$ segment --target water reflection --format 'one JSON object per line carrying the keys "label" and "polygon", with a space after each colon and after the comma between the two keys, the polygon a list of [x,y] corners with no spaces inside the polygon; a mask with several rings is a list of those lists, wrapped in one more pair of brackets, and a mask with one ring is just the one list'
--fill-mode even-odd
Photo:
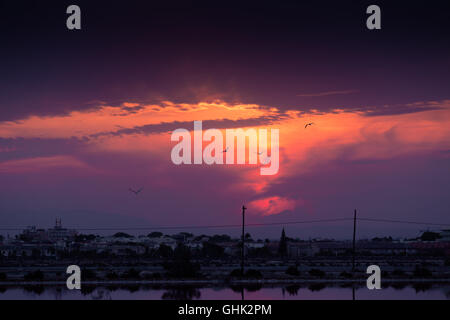
{"label": "water reflection", "polygon": [[349,283],[336,284],[318,283],[311,283],[271,286],[265,286],[258,284],[235,285],[226,287],[219,287],[207,286],[201,287],[189,285],[142,285],[138,284],[104,285],[99,286],[89,285],[82,286],[80,291],[69,291],[63,286],[28,285],[24,286],[0,286],[0,300],[50,300],[57,299],[80,300],[84,299],[103,300],[131,299],[144,300],[239,300],[243,299],[252,300],[271,300],[348,299],[366,300],[371,299],[400,299],[404,300],[411,299],[450,299],[450,283],[436,283],[424,282],[409,284],[401,282],[384,284],[382,290],[369,290],[361,284]]}
{"label": "water reflection", "polygon": [[111,293],[112,292],[104,288],[97,288],[99,289],[95,289],[92,293],[91,296],[93,300],[112,300]]}
{"label": "water reflection", "polygon": [[38,295],[38,296],[43,294],[45,290],[45,287],[42,285],[27,285],[23,287],[23,289],[24,291]]}
{"label": "water reflection", "polygon": [[162,297],[160,297],[164,300],[187,300],[200,299],[201,295],[201,293],[199,289],[194,287],[176,287],[170,289],[163,293]]}
{"label": "water reflection", "polygon": [[413,285],[413,287],[416,291],[417,292],[424,292],[428,291],[432,288],[432,284],[428,283],[417,283]]}
{"label": "water reflection", "polygon": [[[283,292],[284,290],[291,296],[297,296],[298,294],[299,289],[300,291],[300,286],[298,285],[291,285],[289,286],[285,286],[287,287],[283,288]],[[284,297],[284,292],[283,295]]]}
{"label": "water reflection", "polygon": [[326,288],[326,285],[322,283],[314,283],[316,284],[312,284],[308,286],[308,289],[313,292],[316,291],[320,291]]}
{"label": "water reflection", "polygon": [[261,290],[263,286],[261,285],[263,284],[248,284],[244,285],[233,285],[229,287],[235,292],[239,293],[243,292],[241,291],[244,290],[250,292],[255,292]]}

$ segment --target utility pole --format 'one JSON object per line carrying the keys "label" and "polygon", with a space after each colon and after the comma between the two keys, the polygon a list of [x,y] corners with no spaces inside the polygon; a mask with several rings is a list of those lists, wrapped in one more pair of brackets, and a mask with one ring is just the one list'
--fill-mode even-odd
{"label": "utility pole", "polygon": [[242,239],[241,258],[241,276],[245,275],[244,274],[244,268],[245,250],[245,210],[247,210],[247,209],[244,204],[242,208]]}
{"label": "utility pole", "polygon": [[355,208],[354,213],[354,220],[353,237],[353,242],[352,259],[352,270],[354,273],[355,269],[355,264],[356,246],[356,216],[357,212]]}

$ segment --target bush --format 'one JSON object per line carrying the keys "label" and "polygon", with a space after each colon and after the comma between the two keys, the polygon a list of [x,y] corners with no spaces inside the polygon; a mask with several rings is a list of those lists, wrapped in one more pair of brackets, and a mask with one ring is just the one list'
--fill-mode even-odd
{"label": "bush", "polygon": [[344,271],[340,273],[340,277],[348,279],[352,278],[352,274],[348,272]]}
{"label": "bush", "polygon": [[[260,271],[252,269],[250,269],[245,272],[245,277],[247,278],[258,279],[262,278],[262,274]],[[231,277],[235,277],[240,278],[242,277],[242,274],[240,269],[234,269],[230,274]]]}
{"label": "bush", "polygon": [[161,244],[156,252],[156,254],[158,257],[166,259],[172,257],[173,253],[174,253],[172,248],[169,246],[162,244]]}
{"label": "bush", "polygon": [[235,269],[231,271],[230,276],[233,277],[240,277],[242,276],[241,271],[240,269]]}
{"label": "bush", "polygon": [[159,238],[163,236],[163,233],[159,232],[152,232],[148,234],[148,237],[151,238]]}
{"label": "bush", "polygon": [[165,264],[164,266],[166,270],[169,277],[178,278],[195,278],[199,276],[199,272],[200,268],[199,264],[190,262],[191,261],[173,261],[173,262]]}
{"label": "bush", "polygon": [[29,281],[40,281],[44,280],[44,275],[42,271],[38,270],[36,271],[27,273],[24,277],[24,280]]}
{"label": "bush", "polygon": [[423,267],[416,266],[413,275],[417,278],[428,278],[432,276],[432,272],[428,269]]}
{"label": "bush", "polygon": [[119,232],[115,234],[114,233],[113,237],[118,238],[132,238],[134,237],[126,233],[122,232]]}
{"label": "bush", "polygon": [[299,276],[300,274],[299,270],[295,266],[291,266],[287,268],[286,273],[288,275],[295,276]]}
{"label": "bush", "polygon": [[397,277],[401,277],[405,276],[405,272],[403,270],[399,269],[395,269],[392,273],[393,276]]}
{"label": "bush", "polygon": [[139,272],[135,269],[132,268],[128,270],[121,276],[126,279],[139,279],[140,277],[140,276]]}
{"label": "bush", "polygon": [[81,272],[81,277],[83,281],[86,280],[95,280],[97,276],[95,271],[94,271],[90,269],[86,269]]}
{"label": "bush", "polygon": [[192,263],[190,257],[191,257],[191,253],[189,248],[181,244],[179,244],[174,251],[173,260],[164,264],[164,268],[166,269],[167,273],[170,277],[179,278],[194,278],[199,276],[200,267],[198,263]]}
{"label": "bush", "polygon": [[224,254],[224,248],[220,246],[210,242],[203,242],[202,253],[202,254],[204,257],[213,258],[219,258],[223,256]]}
{"label": "bush", "polygon": [[0,273],[0,281],[4,281],[8,278],[7,277],[6,273]]}
{"label": "bush", "polygon": [[262,278],[262,273],[260,271],[252,269],[249,269],[245,274],[245,275],[247,278],[260,279]]}
{"label": "bush", "polygon": [[106,275],[106,278],[110,280],[114,280],[119,278],[118,274],[112,271],[110,273],[109,271]]}
{"label": "bush", "polygon": [[321,278],[325,276],[325,272],[321,270],[317,269],[311,269],[309,272],[310,275],[314,277],[319,277]]}
{"label": "bush", "polygon": [[161,274],[157,272],[155,273],[153,273],[148,271],[144,271],[139,274],[140,276],[140,278],[147,280],[153,280],[160,279],[162,278]]}

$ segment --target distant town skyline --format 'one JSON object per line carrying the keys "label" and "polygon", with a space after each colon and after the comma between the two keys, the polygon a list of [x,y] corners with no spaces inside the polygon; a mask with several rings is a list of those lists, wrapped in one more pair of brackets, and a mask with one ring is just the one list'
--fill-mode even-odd
{"label": "distant town skyline", "polygon": [[[79,1],[83,16],[82,30],[70,31],[65,27],[66,4],[36,4],[28,11],[29,2],[15,1],[1,4],[0,19],[2,45],[0,59],[0,227],[51,226],[56,216],[67,226],[96,228],[150,226],[240,225],[242,204],[248,208],[246,220],[249,224],[286,222],[286,233],[302,238],[319,237],[350,239],[353,230],[352,221],[288,225],[292,221],[352,218],[356,208],[360,218],[368,218],[450,224],[450,76],[450,51],[448,13],[444,3],[427,6],[380,1],[383,28],[368,31],[365,24],[367,3],[332,3],[322,6],[312,3],[272,3],[242,4],[206,2],[195,10],[187,3],[154,4],[141,2]],[[171,133],[178,128],[192,129],[193,121],[203,121],[203,129],[279,129],[279,172],[272,176],[260,176],[258,166],[175,165],[171,160]],[[359,221],[357,238],[384,236],[414,237],[423,229],[439,229],[432,226]],[[255,238],[277,238],[281,225],[248,228]],[[199,231],[215,233],[240,233],[237,228]]]}
{"label": "distant town skyline", "polygon": [[[241,226],[237,225],[214,225],[208,226],[204,225],[176,226],[145,226],[113,227],[75,226],[63,225],[61,219],[56,218],[54,226],[36,225],[18,226],[0,229],[0,236],[5,239],[12,238],[24,233],[31,232],[35,233],[50,232],[50,238],[60,234],[110,236],[121,233],[130,235],[134,237],[144,237],[153,233],[161,233],[162,236],[173,236],[181,234],[191,234],[195,237],[224,235],[236,238],[241,238]],[[401,240],[416,239],[425,232],[449,234],[450,229],[450,225],[440,224],[431,224],[427,227],[420,228],[415,222],[409,221],[394,221],[391,223],[407,224],[411,224],[415,225],[416,230],[412,230],[409,234],[401,235],[383,233],[376,235],[361,235],[359,231],[360,223],[366,221],[357,221],[357,239],[362,240],[369,240],[373,238],[390,238],[394,240]],[[253,240],[278,240],[279,236],[275,232],[282,230],[289,230],[290,225],[306,224],[306,225],[330,223],[334,221],[305,221],[293,222],[267,225],[271,230],[270,234],[266,231],[260,232],[251,232],[265,227],[261,225],[256,226],[251,224],[245,226],[245,233],[251,235]],[[350,240],[352,236],[338,238],[310,234],[310,235],[299,233],[295,231],[297,229],[291,229],[294,233],[286,235],[290,238],[300,240]],[[345,220],[348,224],[353,220],[349,218]],[[390,222],[381,220],[376,222],[388,223]],[[266,235],[275,235],[271,238]]]}

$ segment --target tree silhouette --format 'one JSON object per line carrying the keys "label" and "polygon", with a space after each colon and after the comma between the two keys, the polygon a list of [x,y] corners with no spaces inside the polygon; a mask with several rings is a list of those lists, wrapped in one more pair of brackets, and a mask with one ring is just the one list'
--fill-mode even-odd
{"label": "tree silhouette", "polygon": [[279,244],[278,252],[281,257],[286,257],[287,255],[287,240],[284,228],[283,228]]}
{"label": "tree silhouette", "polygon": [[224,253],[224,248],[211,242],[203,242],[203,246],[201,252],[204,257],[211,258],[219,258],[223,257]]}
{"label": "tree silhouette", "polygon": [[134,237],[126,233],[122,232],[119,232],[115,234],[114,233],[113,237],[118,238],[132,238]]}
{"label": "tree silhouette", "polygon": [[175,278],[193,278],[198,276],[198,272],[200,268],[198,264],[191,262],[191,253],[189,248],[184,245],[180,243],[174,251],[172,261],[164,263],[164,267],[166,270],[168,275]]}
{"label": "tree silhouette", "polygon": [[168,258],[172,256],[173,254],[173,250],[171,247],[164,244],[161,244],[158,249],[157,251],[157,255],[162,258]]}
{"label": "tree silhouette", "polygon": [[440,234],[435,232],[426,231],[425,233],[424,231],[420,238],[423,241],[435,241],[441,238]]}
{"label": "tree silhouette", "polygon": [[163,233],[159,232],[152,232],[147,235],[150,238],[158,238],[163,236]]}

